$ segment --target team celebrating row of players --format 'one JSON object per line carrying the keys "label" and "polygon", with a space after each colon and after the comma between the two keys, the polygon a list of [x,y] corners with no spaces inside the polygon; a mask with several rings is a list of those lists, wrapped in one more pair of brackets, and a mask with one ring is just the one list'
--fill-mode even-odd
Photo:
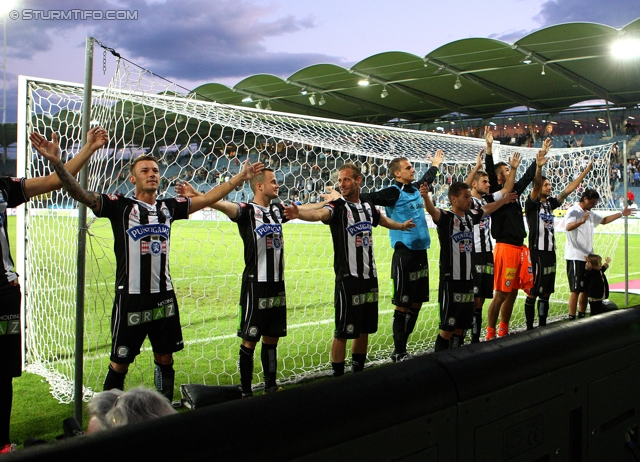
{"label": "team celebrating row of players", "polygon": [[[388,228],[394,253],[392,262],[393,296],[393,362],[408,358],[407,341],[415,326],[423,303],[429,300],[429,266],[427,252],[431,242],[424,211],[425,207],[437,227],[440,244],[440,332],[435,343],[436,352],[462,344],[465,329],[471,329],[472,343],[480,340],[483,301],[490,297],[486,339],[506,335],[518,289],[528,290],[525,308],[528,328],[534,327],[535,301],[538,297],[539,325],[545,325],[550,295],[554,290],[556,260],[553,212],[580,184],[591,168],[591,163],[562,193],[552,198],[550,182],[541,175],[551,144],[547,139],[535,159],[520,179],[514,178],[521,159],[516,153],[508,163],[493,161],[491,131],[486,129],[486,171],[482,171],[482,151],[466,183],[453,183],[448,190],[451,211],[435,208],[427,190],[438,174],[444,155],[440,150],[433,157],[431,166],[420,180],[415,182],[415,170],[407,158],[395,158],[387,167],[395,183],[374,193],[360,194],[362,175],[354,164],[345,164],[338,172],[339,195],[329,196],[326,203],[287,206],[271,202],[278,197],[278,183],[273,170],[247,160],[237,175],[203,195],[185,183],[176,185],[177,198],[157,199],[161,178],[157,159],[143,155],[131,161],[129,178],[135,189],[132,198],[85,191],[73,176],[106,141],[106,132],[98,127],[89,132],[87,147],[65,166],[60,159],[56,139],[49,141],[35,133],[30,136],[33,147],[49,161],[56,174],[38,179],[1,179],[0,211],[3,217],[2,254],[5,270],[0,283],[0,292],[16,299],[1,315],[19,321],[19,288],[6,241],[6,207],[14,207],[34,196],[63,186],[72,197],[91,208],[96,216],[111,219],[116,259],[116,294],[111,319],[112,349],[104,389],[124,388],[125,376],[147,335],[152,345],[156,367],[154,375],[156,389],[172,400],[174,385],[173,353],[183,348],[178,306],[169,272],[168,259],[171,223],[207,206],[220,210],[236,223],[245,246],[238,333],[241,340],[239,366],[243,396],[252,396],[253,358],[257,343],[262,339],[261,356],[266,392],[276,391],[277,343],[286,333],[286,298],[284,280],[282,224],[295,218],[329,224],[334,247],[335,293],[335,328],[331,351],[333,376],[344,375],[347,340],[351,339],[353,373],[364,369],[369,335],[378,330],[378,285],[371,229],[379,224]],[[583,257],[592,253],[593,227],[630,214],[628,209],[606,218],[591,212],[599,197],[597,192],[587,189],[567,214],[567,266],[571,286],[570,315],[585,312],[584,279],[588,266]],[[11,377],[19,375],[19,335],[5,356],[7,378],[0,385],[10,388]],[[255,197],[249,202],[234,203],[221,200],[243,181],[248,181]],[[525,206],[529,229],[529,248],[523,244],[526,234],[519,197],[532,181],[533,187]],[[386,207],[383,215],[376,206]],[[148,319],[140,313],[152,313]]]}

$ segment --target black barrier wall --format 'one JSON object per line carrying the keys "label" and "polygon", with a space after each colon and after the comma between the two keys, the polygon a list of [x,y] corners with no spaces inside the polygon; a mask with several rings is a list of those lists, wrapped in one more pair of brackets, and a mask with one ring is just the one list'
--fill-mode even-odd
{"label": "black barrier wall", "polygon": [[46,446],[32,448],[5,456],[5,460],[166,460],[361,461],[634,461],[632,447],[637,446],[640,411],[640,307],[571,322],[558,323],[545,328],[368,370],[360,374],[308,384],[271,395],[222,404],[99,434],[85,436]]}

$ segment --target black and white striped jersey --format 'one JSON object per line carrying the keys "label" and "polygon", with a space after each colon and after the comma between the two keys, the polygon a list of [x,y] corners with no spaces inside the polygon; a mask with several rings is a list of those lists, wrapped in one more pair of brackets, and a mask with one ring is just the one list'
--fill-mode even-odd
{"label": "black and white striped jersey", "polygon": [[[494,247],[494,242],[491,236],[491,215],[487,213],[474,228],[474,252],[479,253],[492,252]],[[472,197],[471,209],[477,211],[482,215],[482,207],[487,204],[501,199],[502,194],[498,192],[491,194],[487,194],[480,198]],[[496,198],[496,195],[501,197]]]}
{"label": "black and white striped jersey", "polygon": [[459,216],[451,211],[441,210],[440,219],[436,224],[440,243],[440,280],[469,281],[473,279],[472,253],[474,252],[474,225],[479,224],[482,217],[482,211],[471,210],[463,216]]}
{"label": "black and white striped jersey", "polygon": [[116,269],[116,293],[139,294],[157,293],[173,290],[169,269],[170,231],[172,222],[181,219],[187,219],[189,215],[190,200],[183,198],[157,200],[155,204],[151,205],[132,198],[127,198],[122,196],[102,194],[102,206],[97,216],[109,218],[114,235],[114,250],[117,262]]}
{"label": "black and white striped jersey", "polygon": [[239,215],[233,220],[237,223],[240,234],[244,243],[244,254],[245,268],[243,274],[243,281],[262,282],[279,282],[284,280],[284,243],[281,223],[286,222],[281,204],[270,204],[267,208],[252,202],[248,203],[241,202],[237,204],[239,209]]}
{"label": "black and white striped jersey", "polygon": [[2,271],[0,275],[0,287],[8,286],[10,282],[14,281],[18,276],[14,271],[14,263],[11,256],[8,238],[7,219],[7,214],[6,209],[16,207],[28,201],[24,189],[24,178],[2,177],[0,179],[0,257],[2,260]]}
{"label": "black and white striped jersey", "polygon": [[556,197],[549,197],[545,203],[539,200],[533,200],[528,195],[525,205],[525,211],[527,222],[529,229],[529,246],[530,250],[550,252],[555,252],[556,248],[554,225],[554,217],[553,210],[561,206]]}
{"label": "black and white striped jersey", "polygon": [[331,218],[326,222],[330,227],[334,248],[334,269],[338,282],[350,276],[365,279],[377,278],[373,247],[373,228],[380,224],[380,214],[373,204],[363,200],[359,203],[348,202],[342,198],[328,203],[325,207],[331,211]]}

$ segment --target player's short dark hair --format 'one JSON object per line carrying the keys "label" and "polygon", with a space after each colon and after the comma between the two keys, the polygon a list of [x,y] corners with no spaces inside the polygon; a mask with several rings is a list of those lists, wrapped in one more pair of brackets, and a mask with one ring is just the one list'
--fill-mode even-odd
{"label": "player's short dark hair", "polygon": [[362,178],[362,174],[360,170],[355,164],[351,163],[346,163],[338,169],[341,171],[346,169],[350,169],[352,172],[353,176],[355,179]]}
{"label": "player's short dark hair", "polygon": [[159,159],[151,155],[141,155],[131,160],[129,166],[129,170],[130,174],[133,174],[135,167],[139,162],[144,161],[152,161],[159,165]]}
{"label": "player's short dark hair", "polygon": [[499,169],[500,169],[504,166],[507,166],[507,163],[502,161],[497,163],[494,166],[494,171],[497,173]]}
{"label": "player's short dark hair", "polygon": [[249,182],[250,187],[253,192],[255,193],[255,191],[257,183],[264,183],[265,177],[265,172],[270,171],[268,172],[273,172],[275,171],[271,168],[265,167],[261,172],[253,177]]}
{"label": "player's short dark hair", "polygon": [[484,170],[478,170],[474,176],[473,180],[471,181],[476,182],[478,181],[485,176],[488,177],[488,173]]}
{"label": "player's short dark hair", "polygon": [[405,157],[397,157],[399,158],[394,158],[390,163],[388,167],[389,173],[391,177],[395,178],[395,172],[400,170],[400,163],[403,161],[407,161],[409,160]]}
{"label": "player's short dark hair", "polygon": [[543,183],[549,179],[545,176],[543,175],[542,174],[541,179],[542,184],[545,184]]}
{"label": "player's short dark hair", "polygon": [[469,190],[470,188],[468,184],[463,182],[453,182],[449,188],[448,192],[448,196],[450,203],[452,198],[452,197],[456,196],[457,197],[461,192],[465,190]]}
{"label": "player's short dark hair", "polygon": [[591,188],[586,188],[583,192],[580,198],[580,202],[582,202],[585,200],[600,199],[600,195],[599,194],[596,190]]}

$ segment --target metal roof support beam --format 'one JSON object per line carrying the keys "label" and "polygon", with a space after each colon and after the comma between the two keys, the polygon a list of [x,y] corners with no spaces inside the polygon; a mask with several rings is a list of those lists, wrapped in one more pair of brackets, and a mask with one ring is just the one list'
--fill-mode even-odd
{"label": "metal roof support beam", "polygon": [[610,136],[613,137],[614,135],[613,125],[612,124],[610,112],[610,106],[608,101],[606,101],[606,107],[607,117],[609,125],[610,132]]}
{"label": "metal roof support beam", "polygon": [[353,105],[365,107],[380,114],[387,114],[390,118],[399,117],[396,112],[391,108],[373,103],[366,100],[361,99],[342,94],[337,92],[320,88],[309,84],[287,79],[287,83],[301,88],[305,88],[317,93],[319,93],[330,96]]}
{"label": "metal roof support beam", "polygon": [[452,102],[424,92],[416,90],[396,82],[389,80],[382,79],[379,77],[365,74],[355,70],[349,69],[349,72],[360,77],[369,79],[377,84],[390,87],[407,95],[431,103],[435,105],[444,107],[453,112],[461,112],[460,106]]}
{"label": "metal roof support beam", "polygon": [[[435,59],[427,58],[428,62],[437,66],[450,73],[466,79],[490,91],[500,95],[510,100],[523,106],[530,107],[530,100],[524,96],[515,92],[508,90],[503,87],[494,84],[484,79],[478,77],[471,72],[466,72]],[[539,109],[543,109],[547,107],[542,107]]]}
{"label": "metal roof support beam", "polygon": [[251,97],[253,100],[255,96],[258,100],[273,101],[277,101],[287,107],[295,108],[297,113],[302,113],[307,112],[323,118],[340,118],[342,115],[333,112],[302,104],[297,103],[284,99],[276,97],[271,97],[257,93],[239,89],[232,88],[232,91]]}
{"label": "metal roof support beam", "polygon": [[527,110],[529,125],[530,131],[532,138],[533,143],[537,142],[536,141],[536,139],[534,127],[532,121],[530,109],[527,105]]}
{"label": "metal roof support beam", "polygon": [[[611,101],[617,104],[623,104],[622,100],[614,96],[610,96],[608,92],[603,88],[565,68],[556,62],[552,61],[548,61],[534,52],[518,45],[514,45],[513,49],[527,56],[530,56],[531,60],[543,65],[548,69],[552,70],[563,77],[577,85],[594,94],[606,101]],[[591,57],[587,57],[585,58],[578,58],[581,59],[587,59]]]}

